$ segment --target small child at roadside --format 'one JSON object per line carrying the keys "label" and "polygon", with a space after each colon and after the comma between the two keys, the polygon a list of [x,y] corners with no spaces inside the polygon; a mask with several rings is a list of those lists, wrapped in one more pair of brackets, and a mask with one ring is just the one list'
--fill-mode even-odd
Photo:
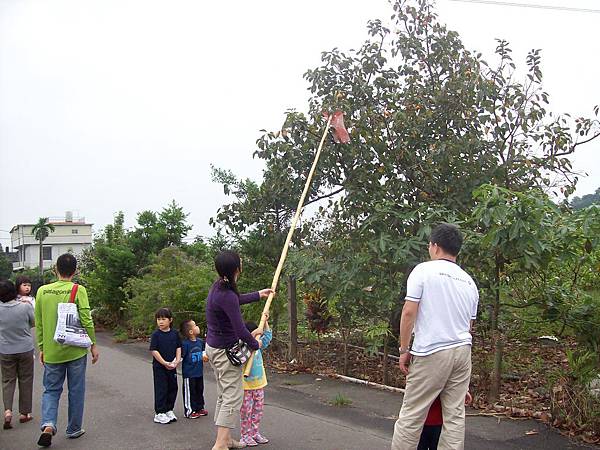
{"label": "small child at roadside", "polygon": [[179,333],[171,328],[173,319],[171,311],[167,308],[161,308],[156,312],[155,317],[158,328],[152,334],[149,348],[153,357],[153,368],[154,390],[155,410],[154,423],[166,424],[173,422],[178,419],[173,412],[178,390],[176,371],[177,366],[181,360],[181,349],[182,345]]}
{"label": "small child at roadside", "polygon": [[[417,449],[418,450],[437,450],[443,424],[442,406],[440,397],[438,396],[434,401],[429,410]],[[472,400],[472,396],[470,392],[467,392],[465,399],[465,405],[469,405]]]}
{"label": "small child at roadside", "polygon": [[204,354],[205,345],[203,340],[199,338],[200,332],[199,328],[193,320],[189,319],[182,322],[180,328],[181,333],[184,339],[182,343],[182,384],[184,411],[185,418],[196,419],[209,413],[204,409],[205,404],[204,400],[203,365],[208,359]]}
{"label": "small child at roadside", "polygon": [[259,444],[265,444],[270,441],[261,434],[259,429],[264,407],[264,388],[267,384],[267,379],[262,356],[262,352],[267,348],[272,338],[272,333],[267,322],[264,330],[259,329],[255,322],[246,322],[246,327],[254,337],[261,335],[262,347],[255,352],[252,367],[249,376],[243,378],[244,398],[241,410],[241,437],[240,442],[249,446],[256,446]]}
{"label": "small child at roadside", "polygon": [[35,298],[30,295],[32,290],[32,286],[30,278],[26,276],[21,276],[16,277],[15,283],[17,292],[17,300],[22,302],[29,303],[35,310]]}

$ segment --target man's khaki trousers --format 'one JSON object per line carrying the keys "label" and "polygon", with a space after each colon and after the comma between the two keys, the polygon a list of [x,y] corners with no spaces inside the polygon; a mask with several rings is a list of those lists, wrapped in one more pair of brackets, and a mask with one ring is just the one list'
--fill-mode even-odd
{"label": "man's khaki trousers", "polygon": [[471,345],[466,345],[458,347],[439,351],[433,354],[422,357],[414,356],[409,369],[403,403],[395,426],[391,450],[416,450],[420,437],[430,406],[439,395],[441,399],[443,418],[444,422],[438,447],[439,450],[463,450],[465,433],[465,408],[464,403],[470,380],[471,372]]}

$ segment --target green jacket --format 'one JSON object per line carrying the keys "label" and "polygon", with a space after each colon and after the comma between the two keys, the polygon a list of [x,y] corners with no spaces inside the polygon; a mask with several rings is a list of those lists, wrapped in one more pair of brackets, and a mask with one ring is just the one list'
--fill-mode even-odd
{"label": "green jacket", "polygon": [[[69,281],[58,281],[51,284],[40,287],[36,296],[35,313],[36,335],[39,350],[44,352],[44,362],[56,364],[67,362],[81,358],[87,354],[89,349],[60,344],[54,341],[54,335],[56,327],[58,303],[65,303],[69,301],[71,291],[74,283]],[[74,302],[78,305],[79,317],[82,325],[86,330],[93,344],[96,343],[94,326],[91,316],[89,303],[86,289],[80,285]]]}

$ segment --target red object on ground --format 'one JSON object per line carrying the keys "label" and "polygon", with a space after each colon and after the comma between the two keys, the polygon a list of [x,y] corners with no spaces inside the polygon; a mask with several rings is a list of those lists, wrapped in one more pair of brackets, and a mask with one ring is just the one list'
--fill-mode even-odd
{"label": "red object on ground", "polygon": [[[338,110],[332,114],[331,125],[333,129],[333,134],[334,142],[339,143],[345,144],[350,142],[350,137],[348,132],[345,127],[343,117],[343,112]],[[325,118],[329,119],[329,113],[324,113]]]}
{"label": "red object on ground", "polygon": [[432,404],[428,413],[425,423],[425,425],[442,425],[443,421],[442,410],[440,397],[437,397]]}

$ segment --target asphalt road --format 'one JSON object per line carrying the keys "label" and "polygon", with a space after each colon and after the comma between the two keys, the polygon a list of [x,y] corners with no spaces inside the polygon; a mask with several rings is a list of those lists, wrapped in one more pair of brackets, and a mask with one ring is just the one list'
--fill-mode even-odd
{"label": "asphalt road", "polygon": [[[52,448],[96,450],[119,449],[189,449],[210,450],[214,437],[214,428],[211,415],[195,420],[183,419],[181,397],[177,401],[175,412],[180,418],[177,423],[162,425],[153,423],[153,397],[151,359],[145,343],[113,344],[108,334],[99,333],[100,361],[95,365],[88,364],[85,422],[86,434],[77,440],[67,440],[64,435],[66,424],[66,387],[62,398],[59,416],[58,433],[54,438]],[[294,375],[270,374],[270,384],[266,389],[266,405],[262,431],[272,442],[257,448],[285,450],[389,450],[394,421],[401,402],[400,395],[304,374]],[[563,450],[581,448],[540,424],[530,421],[499,421],[494,418],[470,417],[467,422],[467,450]],[[35,449],[38,436],[42,366],[37,362],[34,396],[34,421],[27,424],[14,423],[13,430],[0,430],[0,450],[20,450]],[[205,366],[205,394],[209,412],[213,410],[215,399],[215,386],[210,368]],[[339,393],[352,401],[352,406],[344,408],[332,406],[331,401]],[[526,435],[533,429],[539,432],[535,435]]]}

